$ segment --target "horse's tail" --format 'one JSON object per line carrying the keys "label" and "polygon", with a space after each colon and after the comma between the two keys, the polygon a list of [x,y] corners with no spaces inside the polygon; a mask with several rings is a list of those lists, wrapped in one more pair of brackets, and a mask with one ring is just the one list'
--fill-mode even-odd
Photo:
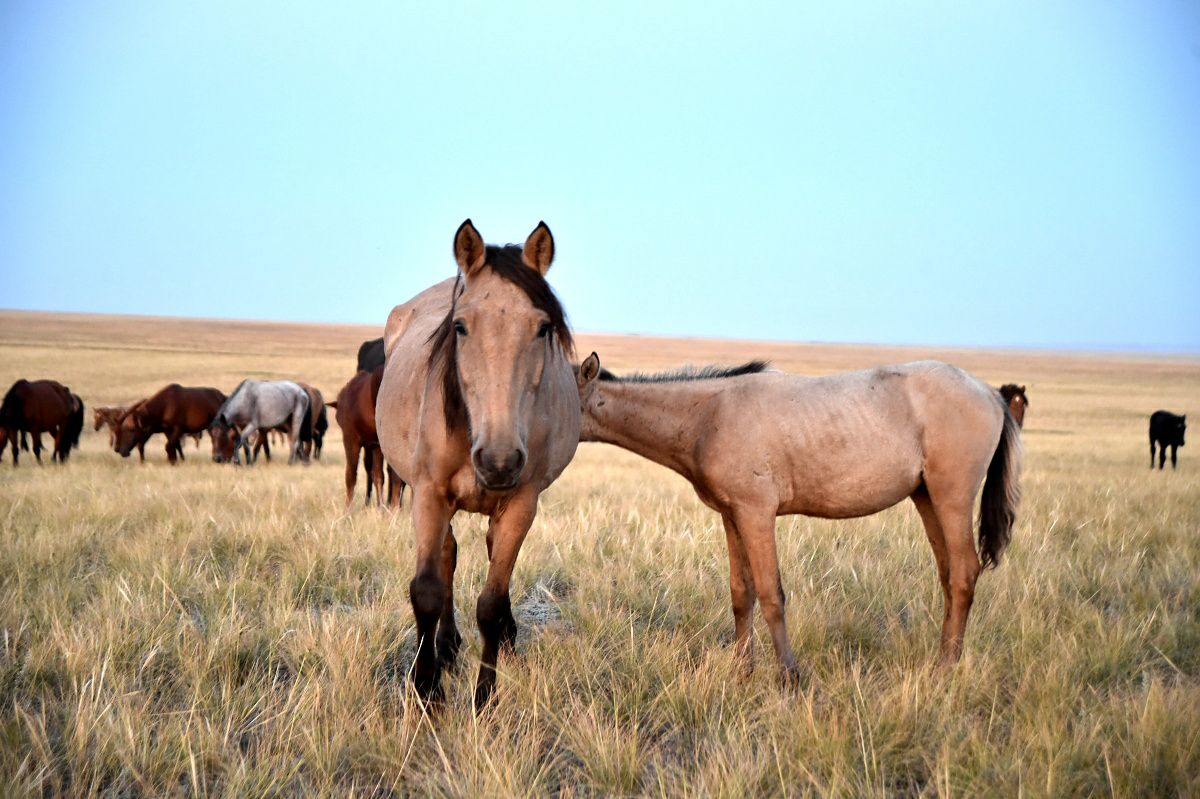
{"label": "horse's tail", "polygon": [[307,444],[313,441],[313,426],[314,424],[311,399],[305,391],[304,394],[305,404],[304,413],[300,428],[300,442]]}
{"label": "horse's tail", "polygon": [[1020,430],[1007,405],[1001,401],[1003,412],[1003,426],[998,446],[990,463],[983,489],[980,514],[979,541],[983,568],[993,568],[999,564],[1002,553],[1009,543],[1020,495],[1019,479],[1021,467],[1021,453]]}
{"label": "horse's tail", "polygon": [[60,444],[58,453],[60,461],[65,460],[69,455],[71,450],[78,447],[85,420],[85,413],[84,404],[78,395],[71,394],[72,410],[64,426],[63,434],[60,439]]}

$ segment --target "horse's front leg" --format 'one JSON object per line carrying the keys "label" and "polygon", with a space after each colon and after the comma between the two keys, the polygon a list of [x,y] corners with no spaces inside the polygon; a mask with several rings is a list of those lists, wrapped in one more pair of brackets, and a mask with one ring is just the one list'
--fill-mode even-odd
{"label": "horse's front leg", "polygon": [[[437,653],[439,665],[443,668],[450,668],[455,664],[462,640],[456,624],[453,597],[453,581],[456,570],[458,545],[451,525],[447,525],[447,530],[443,543],[441,566],[441,576],[446,590],[436,638]],[[382,497],[382,479],[376,495]],[[378,460],[382,461],[381,455]]]}
{"label": "horse's front leg", "polygon": [[516,635],[517,627],[511,611],[509,592],[511,575],[522,544],[536,514],[538,491],[530,486],[519,490],[491,518],[488,535],[489,545],[489,568],[484,587],[477,602],[477,620],[482,640],[481,666],[478,677],[474,702],[477,712],[486,705],[495,687],[497,658],[502,644],[511,644]]}
{"label": "horse's front leg", "polygon": [[236,435],[234,450],[232,461],[236,464],[240,464],[239,455],[239,450],[244,452],[247,465],[252,464],[250,444],[258,430],[255,424],[251,422]]}
{"label": "horse's front leg", "polygon": [[438,701],[444,696],[441,681],[441,666],[436,655],[435,640],[439,619],[442,614],[448,593],[442,574],[444,541],[453,512],[443,495],[429,486],[416,493],[412,514],[415,539],[416,561],[415,575],[410,585],[410,596],[417,630],[418,644],[412,675],[418,694],[424,699]]}

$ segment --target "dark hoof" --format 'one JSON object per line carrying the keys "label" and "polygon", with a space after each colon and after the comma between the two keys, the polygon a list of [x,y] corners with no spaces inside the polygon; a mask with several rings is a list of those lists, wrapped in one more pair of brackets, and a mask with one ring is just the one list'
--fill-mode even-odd
{"label": "dark hoof", "polygon": [[444,689],[442,685],[440,669],[428,675],[414,673],[413,678],[414,686],[419,697],[427,704],[436,705],[443,703],[445,698]]}
{"label": "dark hoof", "polygon": [[791,692],[795,692],[800,690],[808,683],[808,674],[798,666],[784,666],[781,671],[781,684],[784,689]]}

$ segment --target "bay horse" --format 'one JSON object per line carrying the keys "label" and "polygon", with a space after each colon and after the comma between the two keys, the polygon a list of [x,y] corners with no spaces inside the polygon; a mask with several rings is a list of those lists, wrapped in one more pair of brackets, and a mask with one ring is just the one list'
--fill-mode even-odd
{"label": "bay horse", "polygon": [[259,430],[266,431],[287,424],[290,446],[289,465],[297,461],[308,462],[305,444],[312,440],[312,424],[311,405],[308,392],[296,382],[287,380],[263,381],[248,378],[242,382],[220,407],[214,417],[210,429],[213,446],[213,460],[217,462],[231,461],[240,464],[238,449],[245,449],[249,463],[249,448]]}
{"label": "bay horse", "polygon": [[1029,403],[1026,394],[1026,385],[1004,384],[998,389],[1017,425],[1023,428],[1023,419]]}
{"label": "bay horse", "polygon": [[166,438],[166,452],[171,465],[184,458],[182,440],[185,435],[195,435],[208,429],[225,400],[225,395],[217,389],[209,387],[186,387],[173,383],[166,386],[152,396],[130,407],[122,416],[118,424],[119,430],[115,449],[123,457],[128,457],[135,445],[141,453],[146,441],[155,434],[162,433]]}
{"label": "bay horse", "polygon": [[[346,460],[345,473],[346,508],[352,505],[360,455],[367,475],[366,505],[370,506],[372,486],[378,503],[382,504],[385,463],[379,443],[376,424],[376,403],[384,371],[382,365],[371,371],[358,371],[340,390],[335,401],[327,404],[335,410],[335,418],[341,430]],[[404,487],[392,470],[388,468],[390,480],[387,502],[389,507],[399,507]]]}
{"label": "bay horse", "polygon": [[11,444],[13,467],[19,466],[19,440],[26,434],[32,437],[35,458],[40,465],[42,448],[41,433],[50,433],[54,440],[53,459],[64,464],[69,458],[71,450],[78,446],[84,423],[84,403],[63,384],[53,380],[33,380],[19,379],[9,389],[0,405],[0,455],[6,445]]}
{"label": "bay horse", "polygon": [[579,441],[579,400],[569,358],[573,345],[563,309],[544,277],[555,255],[550,228],[540,222],[522,246],[487,246],[469,219],[456,230],[453,248],[459,274],[426,290],[391,311],[385,331],[386,361],[375,410],[379,441],[387,463],[413,491],[412,517],[415,539],[415,575],[409,587],[419,641],[412,676],[419,696],[434,701],[442,699],[441,671],[455,661],[462,640],[455,625],[452,587],[458,551],[450,520],[459,509],[489,516],[486,539],[489,562],[485,583],[475,607],[482,643],[481,663],[474,696],[477,711],[487,703],[495,687],[497,658],[501,645],[510,645],[517,633],[509,596],[511,575],[523,541],[536,515],[538,498],[571,461]]}
{"label": "bay horse", "polygon": [[[602,369],[594,352],[577,370],[582,414],[582,440],[615,444],[674,470],[690,481],[702,502],[722,515],[730,563],[730,579],[737,651],[747,669],[752,666],[751,627],[756,596],[762,608],[785,679],[794,682],[800,674],[787,636],[775,534],[776,516],[794,514],[839,520],[875,514],[908,498],[916,505],[934,554],[944,599],[940,658],[944,666],[960,658],[967,619],[980,569],[997,565],[1009,540],[1019,498],[1020,444],[1018,428],[995,390],[958,368],[936,361],[924,361],[814,378],[769,371],[762,361],[730,369],[687,370],[619,378]],[[972,511],[983,485],[979,532],[982,565],[972,536]]]}

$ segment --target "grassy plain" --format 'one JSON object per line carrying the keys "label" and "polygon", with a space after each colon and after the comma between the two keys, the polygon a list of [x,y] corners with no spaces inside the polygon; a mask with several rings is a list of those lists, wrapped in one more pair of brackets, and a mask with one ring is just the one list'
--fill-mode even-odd
{"label": "grassy plain", "polygon": [[[654,339],[579,335],[581,355],[595,348],[612,370],[767,357],[786,370],[816,374],[920,357],[943,357],[990,381],[1028,383],[1023,507],[1005,563],[982,577],[962,663],[950,674],[934,672],[942,600],[916,511],[906,504],[874,517],[839,523],[792,517],[777,523],[791,640],[813,679],[796,694],[780,690],[762,619],[756,626],[757,671],[748,679],[735,678],[724,540],[719,521],[674,474],[612,447],[585,444],[562,479],[547,493],[514,575],[513,596],[521,629],[515,656],[501,657],[501,683],[493,709],[477,719],[469,709],[475,662],[474,603],[486,567],[480,519],[457,519],[461,550],[456,600],[467,644],[443,714],[426,717],[403,679],[415,646],[407,591],[412,565],[409,514],[342,508],[342,453],[335,425],[321,463],[290,468],[283,461],[241,469],[209,463],[207,444],[174,469],[154,442],[145,465],[120,459],[90,427],[68,467],[0,466],[0,795],[440,795],[1197,796],[1200,788],[1200,458],[1187,446],[1175,473],[1148,470],[1147,416],[1158,407],[1195,412],[1200,393],[1197,359]],[[232,388],[243,376],[298,377],[332,395],[351,374],[357,345],[373,328],[5,313],[0,313],[0,384],[23,376],[60,378],[92,405],[133,401],[170,381]]]}

